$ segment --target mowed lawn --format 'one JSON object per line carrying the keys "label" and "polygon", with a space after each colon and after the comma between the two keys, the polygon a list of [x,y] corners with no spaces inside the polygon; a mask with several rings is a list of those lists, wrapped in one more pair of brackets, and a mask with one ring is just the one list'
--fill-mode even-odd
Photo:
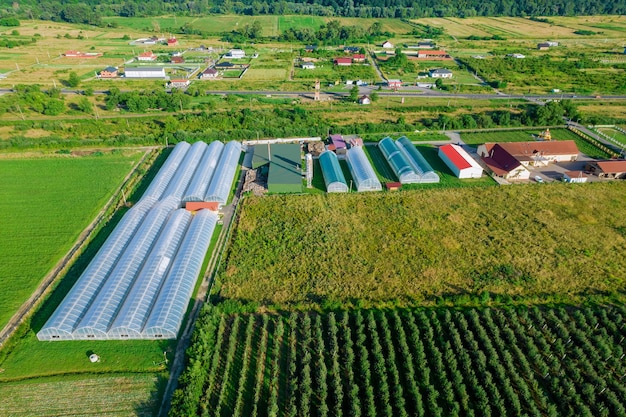
{"label": "mowed lawn", "polygon": [[141,156],[141,151],[121,154],[107,154],[99,156],[27,158],[5,159],[0,161],[0,216],[3,220],[0,229],[0,303],[0,328],[4,327],[10,318],[32,293],[43,278],[71,247],[81,232],[95,217]]}
{"label": "mowed lawn", "polygon": [[165,377],[157,374],[114,374],[112,375],[92,375],[57,378],[43,378],[31,381],[23,381],[7,383],[0,383],[0,415],[15,417],[35,417],[68,415],[89,417],[96,416],[152,416],[158,405],[158,391]]}
{"label": "mowed lawn", "polygon": [[626,192],[626,182],[574,185],[566,184],[531,184],[506,187],[477,187],[413,190],[405,192],[256,198],[246,198],[221,277],[221,298],[255,302],[272,307],[318,308],[327,302],[348,306],[356,300],[363,306],[431,305],[440,297],[480,294],[484,291],[510,297],[522,297],[529,302],[579,302],[590,294],[618,294],[626,282],[626,259],[620,255],[626,242],[626,208],[623,203]]}

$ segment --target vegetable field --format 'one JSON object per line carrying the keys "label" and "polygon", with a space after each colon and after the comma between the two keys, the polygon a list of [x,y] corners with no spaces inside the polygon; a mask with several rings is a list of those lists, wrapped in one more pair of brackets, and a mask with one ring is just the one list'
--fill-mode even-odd
{"label": "vegetable field", "polygon": [[0,189],[0,217],[5,220],[0,230],[0,253],[3,257],[0,266],[0,328],[4,327],[9,319],[26,300],[46,274],[70,248],[81,232],[93,219],[141,156],[141,152],[130,151],[124,153],[76,157],[20,158],[3,160],[0,165],[0,175],[2,182]]}
{"label": "vegetable field", "polygon": [[511,187],[476,187],[412,190],[395,193],[356,194],[289,197],[246,198],[219,280],[219,294],[222,298],[254,302],[276,308],[360,305],[364,306],[431,305],[442,297],[456,300],[487,291],[493,295],[523,302],[581,300],[591,293],[619,296],[626,280],[626,259],[618,255],[626,242],[626,208],[623,203],[626,182],[585,184],[585,191],[567,184],[551,184],[543,188],[530,184]]}
{"label": "vegetable field", "polygon": [[609,306],[579,309],[475,309],[463,310],[443,309],[335,312],[326,313],[292,313],[287,316],[268,314],[212,314],[197,331],[190,366],[181,380],[183,388],[176,393],[171,415],[234,416],[448,416],[625,416],[626,387],[623,380],[626,369],[622,344],[626,335],[626,308]]}

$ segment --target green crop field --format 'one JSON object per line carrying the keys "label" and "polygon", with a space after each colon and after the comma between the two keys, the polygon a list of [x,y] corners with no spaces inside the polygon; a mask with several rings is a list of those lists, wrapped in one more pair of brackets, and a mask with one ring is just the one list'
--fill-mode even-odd
{"label": "green crop field", "polygon": [[[614,294],[624,286],[626,274],[626,259],[616,255],[626,241],[624,233],[626,209],[623,204],[626,183],[587,184],[583,194],[580,188],[561,183],[539,188],[531,184],[508,187],[477,187],[413,190],[399,193],[387,193],[258,198],[252,197],[245,200],[237,230],[233,237],[220,278],[220,298],[257,302],[267,306],[299,306],[303,308],[328,303],[350,304],[355,300],[368,306],[429,304],[436,297],[479,293],[485,291],[512,297],[526,297],[530,300],[577,299],[591,292]],[[336,261],[326,262],[329,253],[338,254]]]}
{"label": "green crop field", "polygon": [[[466,144],[473,145],[477,145],[489,142],[516,142],[531,141],[535,140],[532,135],[536,135],[542,132],[540,128],[536,130],[522,130],[464,133],[461,134],[462,139]],[[574,140],[580,152],[593,158],[604,159],[611,158],[606,152],[598,148],[567,129],[551,129],[552,138],[556,140]]]}
{"label": "green crop field", "polygon": [[56,378],[42,378],[32,381],[24,381],[0,383],[0,415],[15,417],[36,417],[68,415],[90,417],[97,415],[108,416],[153,416],[158,406],[158,394],[167,375],[143,374],[115,374],[105,375],[90,374],[77,376],[66,376],[62,379]]}
{"label": "green crop field", "polygon": [[609,128],[598,128],[599,131],[612,138],[623,145],[626,146],[626,134],[621,131],[615,129]]}
{"label": "green crop field", "polygon": [[4,327],[9,319],[31,294],[43,278],[70,248],[82,230],[88,225],[139,159],[142,153],[130,151],[116,154],[106,154],[101,156],[26,158],[5,159],[0,162],[0,175],[3,179],[3,185],[0,189],[0,216],[5,220],[0,230],[0,252],[3,260],[0,265],[0,327]]}
{"label": "green crop field", "polygon": [[284,314],[214,314],[204,318],[196,334],[196,342],[190,349],[192,359],[174,399],[173,415],[234,416],[284,415],[381,416],[551,416],[572,417],[597,415],[624,416],[625,385],[623,379],[626,367],[622,359],[626,309],[620,305],[577,309],[476,309],[364,310],[331,312],[326,314],[312,312]]}

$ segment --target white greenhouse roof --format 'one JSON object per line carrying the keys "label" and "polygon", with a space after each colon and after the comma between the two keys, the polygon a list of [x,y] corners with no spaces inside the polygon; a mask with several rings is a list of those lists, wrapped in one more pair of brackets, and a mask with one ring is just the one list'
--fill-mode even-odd
{"label": "white greenhouse roof", "polygon": [[405,136],[401,136],[396,142],[396,144],[403,153],[413,168],[420,176],[420,183],[437,183],[441,180],[438,175],[411,141]]}
{"label": "white greenhouse roof", "polygon": [[346,156],[349,168],[358,191],[378,191],[382,190],[382,186],[375,173],[362,147],[359,145],[348,150]]}
{"label": "white greenhouse roof", "polygon": [[205,196],[205,201],[211,201],[218,202],[220,206],[226,204],[237,168],[241,152],[241,144],[235,141],[231,141],[225,145],[214,175],[210,183]]}
{"label": "white greenhouse roof", "polygon": [[222,142],[216,141],[210,144],[204,153],[204,154],[197,170],[183,197],[183,202],[196,201],[203,201],[210,182],[214,174],[224,146]]}

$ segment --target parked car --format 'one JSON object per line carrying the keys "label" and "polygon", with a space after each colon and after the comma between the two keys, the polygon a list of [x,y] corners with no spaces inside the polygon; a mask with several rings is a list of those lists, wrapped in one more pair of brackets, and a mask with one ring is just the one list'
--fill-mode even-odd
{"label": "parked car", "polygon": [[534,177],[534,180],[538,183],[543,183],[544,181],[541,177],[537,175],[537,176]]}

